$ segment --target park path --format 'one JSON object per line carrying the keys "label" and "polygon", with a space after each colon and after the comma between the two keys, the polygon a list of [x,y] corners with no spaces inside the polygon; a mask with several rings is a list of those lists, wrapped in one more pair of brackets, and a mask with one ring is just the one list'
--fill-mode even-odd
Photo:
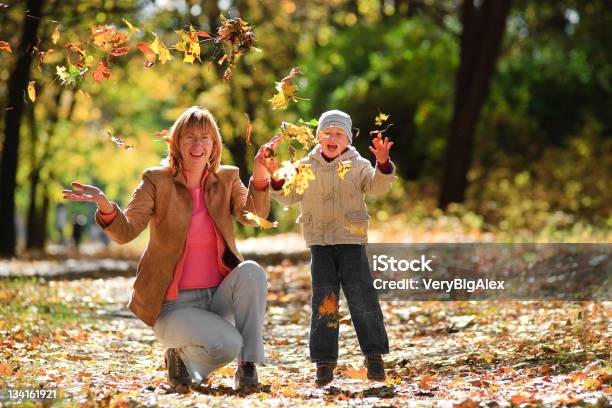
{"label": "park path", "polygon": [[467,407],[474,407],[479,402],[494,404],[525,403],[558,405],[567,404],[609,406],[612,394],[610,358],[612,303],[576,302],[382,302],[392,353],[385,357],[389,378],[383,383],[367,381],[353,328],[343,298],[340,307],[340,357],[335,382],[320,390],[313,386],[314,366],[307,360],[310,299],[308,264],[287,261],[266,266],[269,280],[268,310],[265,323],[266,363],[258,369],[262,386],[248,393],[233,391],[233,364],[211,375],[209,383],[190,390],[175,390],[166,384],[162,348],[155,340],[152,330],[134,317],[125,308],[133,278],[120,276],[101,279],[0,281],[0,386],[60,386],[65,398],[55,404],[62,406],[239,406],[408,406],[449,406],[461,402]]}

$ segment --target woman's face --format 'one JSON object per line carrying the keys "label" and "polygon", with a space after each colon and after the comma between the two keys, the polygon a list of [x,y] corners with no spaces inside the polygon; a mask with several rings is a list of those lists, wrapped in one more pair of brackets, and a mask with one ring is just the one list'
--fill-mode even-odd
{"label": "woman's face", "polygon": [[212,152],[214,143],[212,134],[210,130],[205,130],[199,127],[190,127],[179,137],[179,146],[183,164],[183,168],[187,171],[203,171],[206,167],[208,161]]}

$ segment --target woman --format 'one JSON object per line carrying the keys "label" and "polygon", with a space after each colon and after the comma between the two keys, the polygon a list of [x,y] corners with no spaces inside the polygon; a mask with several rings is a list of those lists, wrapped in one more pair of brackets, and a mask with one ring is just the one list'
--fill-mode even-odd
{"label": "woman", "polygon": [[237,387],[258,384],[255,364],[264,360],[262,328],[267,296],[267,284],[264,270],[254,261],[244,261],[236,246],[232,217],[244,224],[253,224],[245,218],[245,210],[266,218],[269,212],[269,172],[261,152],[255,157],[253,174],[247,190],[240,179],[238,167],[221,165],[222,142],[216,121],[208,110],[193,106],[182,113],[171,128],[168,141],[169,153],[162,166],[146,169],[126,209],[122,211],[116,203],[109,202],[102,191],[93,186],[72,183],[74,190],[62,190],[66,200],[93,202],[97,204],[96,221],[114,241],[122,245],[136,238],[148,225],[150,229],[150,240],[140,261],[128,308],[145,323],[153,328],[157,339],[167,348],[165,356],[169,382],[174,385],[203,381],[213,371],[239,357],[235,378]]}

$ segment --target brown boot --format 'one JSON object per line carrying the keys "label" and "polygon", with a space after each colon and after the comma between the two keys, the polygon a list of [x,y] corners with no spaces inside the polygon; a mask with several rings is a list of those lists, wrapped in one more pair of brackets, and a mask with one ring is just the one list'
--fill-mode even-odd
{"label": "brown boot", "polygon": [[324,363],[317,363],[316,381],[315,382],[318,387],[324,386],[330,383],[333,379],[333,372],[337,364],[335,363],[322,362]]}
{"label": "brown boot", "polygon": [[185,386],[190,384],[191,379],[185,365],[181,359],[178,352],[172,348],[167,348],[165,355],[165,364],[166,362],[168,380],[171,385],[176,386],[181,385]]}
{"label": "brown boot", "polygon": [[367,369],[367,378],[373,380],[379,380],[381,381],[386,379],[386,376],[384,368],[384,363],[381,355],[371,355],[365,357],[364,363]]}

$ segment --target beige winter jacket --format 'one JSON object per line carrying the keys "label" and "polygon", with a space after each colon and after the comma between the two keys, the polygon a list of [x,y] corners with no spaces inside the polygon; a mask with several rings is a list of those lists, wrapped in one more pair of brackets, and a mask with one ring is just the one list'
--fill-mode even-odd
{"label": "beige winter jacket", "polygon": [[[363,158],[353,146],[330,162],[326,161],[321,154],[321,147],[318,145],[300,162],[310,164],[317,180],[311,180],[306,190],[300,195],[293,191],[285,197],[282,191],[270,188],[271,196],[283,205],[290,205],[301,202],[301,213],[296,222],[302,223],[302,230],[306,245],[367,244],[367,230],[369,217],[365,200],[365,194],[380,195],[388,192],[395,176],[395,166],[391,161],[392,169],[391,174],[384,174],[378,168],[374,168],[367,159]],[[349,160],[353,163],[342,181],[337,172],[339,162]]]}

